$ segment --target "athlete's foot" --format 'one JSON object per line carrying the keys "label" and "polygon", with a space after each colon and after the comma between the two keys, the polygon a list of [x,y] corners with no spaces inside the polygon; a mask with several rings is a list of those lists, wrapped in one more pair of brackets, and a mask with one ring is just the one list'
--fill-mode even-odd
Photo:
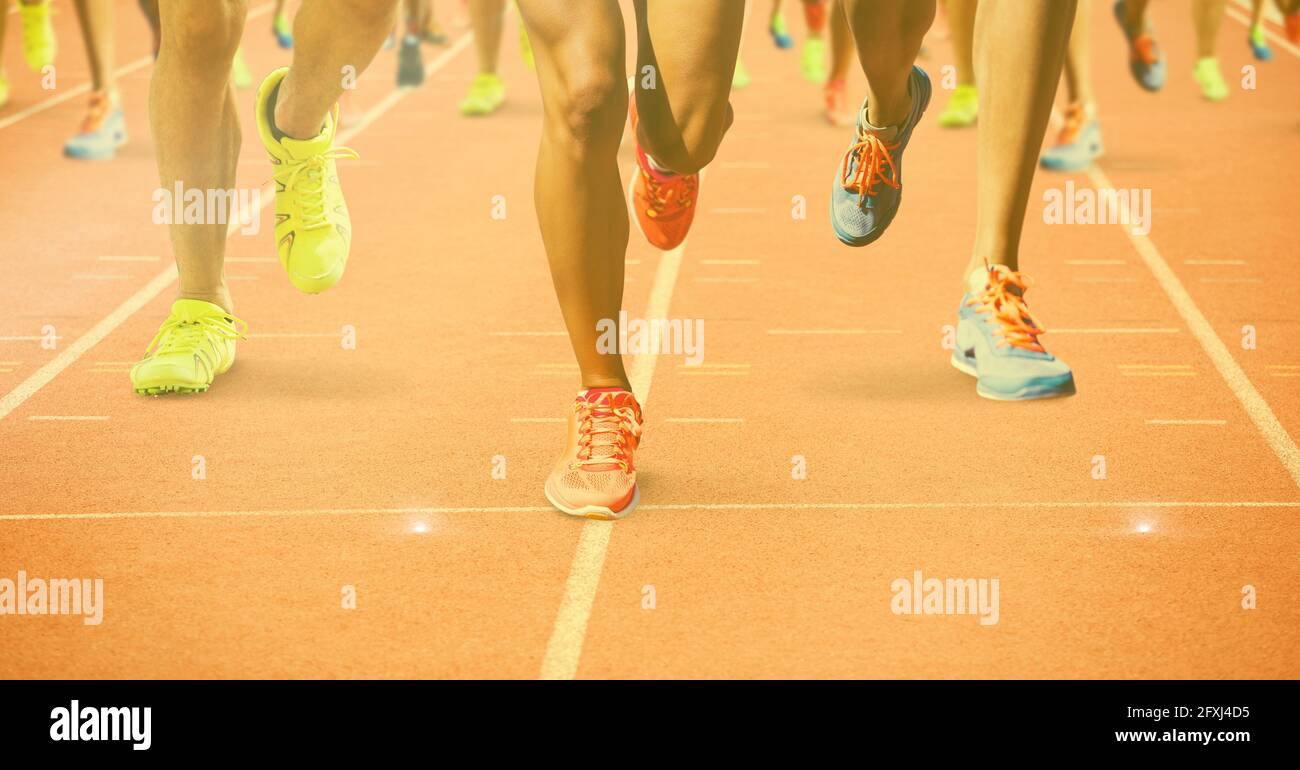
{"label": "athlete's foot", "polygon": [[336,159],[357,159],[355,150],[334,146],[338,116],[337,107],[328,114],[319,134],[307,139],[294,138],[281,134],[274,124],[275,100],[288,68],[272,71],[259,89],[256,104],[256,119],[259,135],[271,160],[276,187],[276,235],[279,259],[294,286],[306,293],[319,293],[335,285],[343,275],[350,247],[351,223],[337,174]]}
{"label": "athlete's foot", "polygon": [[635,140],[637,133],[637,116],[634,99],[630,105],[631,134],[634,138],[637,169],[631,181],[629,194],[638,226],[650,244],[663,251],[670,251],[678,247],[685,240],[694,218],[700,183],[699,173],[677,174],[657,166]]}
{"label": "athlete's foot", "polygon": [[47,0],[36,3],[18,3],[22,28],[24,57],[29,67],[34,71],[40,71],[45,67],[54,63],[57,53],[57,41],[51,21],[51,3]]}
{"label": "athlete's foot", "polygon": [[1116,0],[1114,7],[1114,14],[1128,41],[1130,69],[1132,75],[1141,87],[1150,91],[1158,91],[1163,87],[1166,77],[1166,64],[1163,52],[1155,41],[1153,28],[1149,21],[1144,21],[1140,29],[1131,28],[1127,20],[1127,12],[1124,0]]}
{"label": "athlete's foot", "polygon": [[1255,58],[1261,61],[1269,61],[1272,57],[1272,52],[1267,40],[1264,29],[1261,24],[1251,27],[1248,36],[1248,44]]}
{"label": "athlete's foot", "polygon": [[828,80],[824,87],[825,117],[828,123],[837,127],[849,125],[854,121],[854,115],[849,105],[845,80]]}
{"label": "athlete's foot", "polygon": [[0,109],[7,105],[10,97],[10,86],[6,75],[4,71],[0,68]]}
{"label": "athlete's foot", "polygon": [[955,128],[968,127],[973,125],[977,122],[979,101],[976,86],[972,85],[958,85],[952,93],[938,118],[939,126],[947,128]]}
{"label": "athlete's foot", "polygon": [[448,37],[445,31],[439,23],[431,19],[421,34],[421,40],[425,43],[432,45],[445,45],[448,41]]}
{"label": "athlete's foot", "polygon": [[801,57],[801,72],[806,81],[818,84],[824,83],[827,79],[825,44],[820,37],[810,37],[805,40]]}
{"label": "athlete's foot", "polygon": [[64,153],[66,157],[84,160],[111,160],[118,149],[128,142],[128,134],[123,109],[118,94],[102,91],[92,92],[87,114],[78,133],[65,142]]}
{"label": "athlete's foot", "polygon": [[467,95],[459,104],[459,112],[465,116],[483,116],[491,114],[503,104],[505,97],[505,88],[502,79],[495,73],[480,73],[475,78]]}
{"label": "athlete's foot", "polygon": [[1046,150],[1040,158],[1040,165],[1046,169],[1060,171],[1078,171],[1087,168],[1094,160],[1102,155],[1104,150],[1099,122],[1082,103],[1070,104],[1066,111],[1064,123],[1054,145]]}
{"label": "athlete's foot", "polygon": [[789,33],[783,14],[778,12],[771,17],[769,25],[769,32],[775,45],[780,49],[789,49],[793,47],[794,43],[793,39]]}
{"label": "athlete's foot", "polygon": [[291,49],[293,45],[293,38],[291,30],[291,25],[286,15],[280,14],[274,17],[272,27],[272,33],[279,47],[283,49]]}
{"label": "athlete's foot", "polygon": [[216,304],[196,299],[178,299],[173,304],[170,313],[146,351],[145,357],[131,368],[130,376],[134,390],[141,395],[157,395],[174,392],[189,393],[206,391],[216,376],[230,370],[235,358],[235,340],[241,338],[246,329],[246,324]]}
{"label": "athlete's foot", "polygon": [[547,479],[544,488],[547,499],[558,509],[566,514],[593,519],[611,520],[623,517],[634,509],[639,500],[634,457],[642,432],[641,409],[633,394],[622,388],[594,388],[579,392],[568,419],[568,435],[566,448]]}
{"label": "athlete's foot", "polygon": [[910,111],[903,121],[894,126],[880,127],[872,126],[868,120],[868,105],[864,102],[856,121],[854,138],[837,171],[831,198],[831,219],[834,232],[841,242],[856,247],[868,245],[880,237],[891,223],[901,203],[902,191],[902,157],[914,128],[919,122],[928,104],[931,93],[930,81],[923,70],[914,65],[909,76]]}
{"label": "athlete's foot", "polygon": [[1029,311],[1022,296],[1031,284],[1029,278],[1002,265],[992,265],[975,271],[970,277],[967,291],[960,306],[955,349],[951,357],[952,366],[977,378],[977,393],[986,399],[1013,401],[1073,395],[1076,391],[1071,368],[1045,350],[1037,338],[1045,332]]}
{"label": "athlete's foot", "polygon": [[1284,20],[1286,35],[1290,42],[1296,44],[1300,44],[1300,8],[1286,14]]}
{"label": "athlete's foot", "polygon": [[738,55],[735,69],[733,73],[732,88],[735,90],[742,90],[750,85],[751,79],[745,66]]}
{"label": "athlete's foot", "polygon": [[232,84],[239,90],[244,90],[250,87],[252,83],[252,75],[242,55],[242,49],[237,48],[235,55],[232,62],[232,69],[231,74]]}
{"label": "athlete's foot", "polygon": [[1222,101],[1229,96],[1229,88],[1221,72],[1216,57],[1205,57],[1199,59],[1194,70],[1194,77],[1201,89],[1203,97],[1209,101],[1215,102]]}
{"label": "athlete's foot", "polygon": [[409,34],[403,37],[399,53],[399,64],[397,76],[397,86],[402,87],[419,87],[424,83],[425,74],[419,37]]}

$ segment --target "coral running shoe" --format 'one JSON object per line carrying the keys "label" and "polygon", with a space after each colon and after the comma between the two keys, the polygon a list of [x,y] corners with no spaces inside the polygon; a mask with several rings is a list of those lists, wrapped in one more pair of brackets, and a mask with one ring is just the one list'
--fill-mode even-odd
{"label": "coral running shoe", "polygon": [[1117,0],[1114,6],[1114,14],[1128,41],[1130,69],[1132,75],[1141,87],[1149,91],[1159,91],[1166,81],[1166,62],[1163,52],[1155,41],[1153,28],[1149,21],[1144,22],[1144,28],[1136,32],[1130,29],[1126,20],[1127,15],[1124,0]]}
{"label": "coral running shoe", "polygon": [[640,407],[632,393],[620,388],[594,388],[579,392],[569,418],[566,450],[553,469],[544,486],[547,499],[559,510],[570,515],[593,519],[611,520],[623,517],[634,509],[639,500],[634,461],[634,453],[641,437],[643,420]]}
{"label": "coral running shoe", "polygon": [[[637,170],[631,181],[629,194],[639,227],[650,244],[663,251],[670,251],[680,246],[685,239],[693,221],[700,182],[700,174],[677,174],[656,168],[637,142],[636,148]],[[635,141],[638,120],[633,98],[630,107],[631,130]]]}
{"label": "coral running shoe", "polygon": [[256,120],[260,138],[271,159],[276,187],[276,234],[279,259],[294,286],[306,293],[319,293],[334,286],[342,277],[350,250],[351,222],[337,174],[336,159],[357,159],[357,153],[349,148],[334,146],[338,117],[338,106],[327,115],[320,133],[315,137],[301,140],[285,136],[277,137],[273,124],[274,104],[272,100],[288,70],[282,68],[271,73],[259,88],[256,106]]}
{"label": "coral running shoe", "polygon": [[103,90],[92,92],[87,114],[77,134],[65,141],[64,155],[70,158],[101,161],[114,159],[116,151],[128,142],[128,135],[124,111],[118,95]]}
{"label": "coral running shoe", "polygon": [[1104,152],[1100,125],[1097,118],[1089,116],[1087,108],[1083,104],[1074,103],[1067,108],[1063,125],[1057,139],[1057,143],[1043,152],[1039,164],[1046,169],[1060,171],[1077,171],[1085,169]]}
{"label": "coral running shoe", "polygon": [[135,392],[144,395],[158,395],[171,392],[191,393],[207,391],[216,376],[229,371],[235,360],[235,341],[242,337],[247,328],[244,322],[213,303],[192,299],[178,299],[173,304],[169,315],[150,344],[143,359],[132,367],[130,376]]}
{"label": "coral running shoe", "polygon": [[1029,278],[1002,265],[987,266],[971,275],[967,292],[960,305],[955,348],[950,360],[956,369],[977,378],[977,394],[992,400],[1015,401],[1073,395],[1076,387],[1070,368],[1045,350],[1038,338],[1044,331],[1029,311],[1022,296],[1032,283]]}
{"label": "coral running shoe", "polygon": [[828,80],[825,85],[823,91],[825,106],[824,116],[830,125],[838,127],[847,126],[854,121],[853,111],[849,106],[845,80]]}

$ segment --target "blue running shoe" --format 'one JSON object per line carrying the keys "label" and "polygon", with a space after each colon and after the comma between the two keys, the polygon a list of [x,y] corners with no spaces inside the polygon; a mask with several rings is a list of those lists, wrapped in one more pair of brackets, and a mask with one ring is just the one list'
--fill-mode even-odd
{"label": "blue running shoe", "polygon": [[[951,358],[952,365],[959,370],[977,378],[977,393],[982,397],[995,400],[1014,401],[1074,395],[1075,386],[1071,370],[1066,364],[1045,351],[1038,338],[1044,331],[1028,310],[1022,295],[1032,283],[1027,277],[1002,265],[987,266],[987,272],[978,271],[971,276],[971,286],[960,305],[955,348]],[[982,277],[985,281],[982,288],[975,288]]]}
{"label": "blue running shoe", "polygon": [[281,14],[274,17],[272,27],[272,33],[281,49],[291,49],[293,45],[293,39],[290,22],[285,15]]}
{"label": "blue running shoe", "polygon": [[1135,33],[1130,31],[1125,20],[1125,0],[1116,0],[1114,7],[1114,15],[1128,41],[1130,68],[1131,73],[1141,87],[1149,91],[1159,91],[1166,81],[1166,64],[1164,54],[1155,41],[1153,28],[1149,21],[1145,22],[1142,31]]}
{"label": "blue running shoe", "polygon": [[844,157],[833,185],[831,200],[831,219],[834,232],[841,242],[856,247],[868,245],[878,239],[890,225],[900,205],[902,193],[902,157],[914,128],[918,124],[930,100],[931,86],[929,78],[921,68],[913,66],[909,79],[909,91],[912,98],[912,107],[908,118],[898,127],[891,142],[882,141],[878,136],[889,131],[870,128],[867,119],[867,106],[864,102],[857,119],[854,139]]}
{"label": "blue running shoe", "polygon": [[1040,165],[1045,169],[1059,171],[1079,171],[1087,168],[1094,160],[1102,155],[1104,151],[1099,121],[1095,118],[1089,118],[1083,105],[1077,103],[1070,105],[1066,112],[1064,124],[1058,136],[1057,143],[1045,151],[1040,158]]}
{"label": "blue running shoe", "polygon": [[115,155],[116,150],[127,143],[128,136],[123,109],[118,99],[112,98],[105,90],[92,93],[89,111],[79,132],[65,142],[64,153],[66,157],[85,160],[111,160]]}
{"label": "blue running shoe", "polygon": [[409,34],[403,37],[399,52],[399,64],[397,76],[397,86],[402,87],[418,87],[424,84],[425,76],[424,65],[420,45],[420,39],[415,35]]}
{"label": "blue running shoe", "polygon": [[1267,40],[1263,26],[1252,26],[1248,35],[1248,43],[1255,58],[1260,61],[1268,61],[1272,59],[1272,52]]}
{"label": "blue running shoe", "polygon": [[794,41],[787,28],[783,14],[778,12],[772,16],[769,26],[769,32],[775,45],[780,49],[786,50],[794,47]]}

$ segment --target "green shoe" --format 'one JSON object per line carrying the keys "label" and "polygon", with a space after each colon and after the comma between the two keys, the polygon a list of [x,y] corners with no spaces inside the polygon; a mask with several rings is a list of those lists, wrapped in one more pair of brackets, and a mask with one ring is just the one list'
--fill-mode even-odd
{"label": "green shoe", "polygon": [[742,60],[738,57],[733,75],[732,87],[736,90],[744,89],[750,84],[751,80]]}
{"label": "green shoe", "polygon": [[821,38],[809,37],[805,42],[802,53],[801,69],[804,79],[817,84],[824,84],[828,76],[825,61],[825,43]]}
{"label": "green shoe", "polygon": [[247,89],[251,86],[252,78],[251,73],[244,60],[242,53],[242,49],[237,48],[232,64],[231,76],[233,84],[237,90],[243,90]]}
{"label": "green shoe", "polygon": [[504,84],[499,75],[492,73],[481,73],[476,76],[466,97],[459,103],[459,111],[464,116],[484,116],[490,114],[500,107],[505,98],[505,89]]}
{"label": "green shoe", "polygon": [[1202,91],[1203,96],[1206,100],[1217,102],[1226,99],[1229,94],[1229,89],[1222,75],[1216,57],[1205,57],[1198,60],[1194,72],[1194,76]]}
{"label": "green shoe", "polygon": [[938,118],[939,126],[947,128],[957,128],[973,126],[976,122],[978,114],[978,93],[975,85],[959,85],[952,93]]}
{"label": "green shoe", "polygon": [[3,108],[9,100],[10,96],[10,88],[6,74],[0,69],[0,108]]}

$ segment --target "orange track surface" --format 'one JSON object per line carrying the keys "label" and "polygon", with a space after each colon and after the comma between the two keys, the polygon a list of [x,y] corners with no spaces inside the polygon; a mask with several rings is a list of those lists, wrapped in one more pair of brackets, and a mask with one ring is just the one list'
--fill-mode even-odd
{"label": "orange track surface", "polygon": [[[136,397],[126,375],[164,316],[175,284],[144,292],[138,312],[113,313],[171,264],[166,231],[149,220],[157,177],[147,123],[147,65],[121,81],[133,140],[110,165],[61,160],[60,144],[81,118],[80,96],[1,128],[0,272],[0,424],[0,577],[103,577],[107,600],[102,626],[71,617],[0,617],[0,677],[1297,677],[1299,460],[1285,451],[1300,429],[1300,316],[1296,302],[1296,182],[1300,58],[1275,44],[1275,61],[1259,65],[1259,89],[1207,105],[1191,79],[1193,37],[1187,12],[1156,7],[1171,74],[1165,92],[1150,96],[1132,84],[1107,2],[1096,3],[1094,60],[1107,153],[1098,168],[1115,186],[1151,188],[1154,208],[1150,241],[1133,241],[1120,226],[1044,226],[1042,191],[1096,177],[1039,173],[1031,199],[1022,265],[1039,280],[1029,299],[1050,329],[1046,344],[1075,368],[1077,397],[1028,405],[982,401],[940,348],[941,326],[954,322],[975,217],[975,132],[938,129],[939,92],[907,155],[906,201],[887,238],[864,251],[840,247],[826,223],[826,195],[848,133],[820,122],[820,89],[799,79],[797,53],[775,51],[754,11],[743,54],[754,84],[733,96],[738,120],[705,179],[697,224],[681,253],[658,254],[633,233],[625,298],[629,314],[706,319],[706,368],[688,371],[672,356],[632,363],[646,412],[641,508],[618,524],[573,521],[548,507],[540,484],[563,440],[562,418],[577,384],[532,210],[532,173],[541,118],[535,81],[518,60],[513,17],[502,51],[508,106],[488,120],[462,120],[454,110],[474,71],[472,47],[457,42],[433,77],[348,141],[364,160],[340,165],[357,234],[347,278],[317,298],[293,291],[275,260],[268,213],[262,235],[231,237],[228,270],[239,313],[252,327],[234,368],[201,397]],[[918,569],[928,577],[1000,579],[1000,623],[982,627],[973,616],[894,616],[889,585]],[[4,56],[15,92],[0,121],[48,98],[22,66],[14,16]],[[87,78],[71,8],[60,2],[60,90]],[[148,56],[147,30],[132,1],[121,0],[119,64]],[[239,186],[270,179],[251,121],[252,92],[241,92],[245,140]],[[256,75],[283,61],[263,16],[250,22],[243,51]],[[357,93],[361,108],[377,105],[391,90],[396,56],[383,51]],[[1249,57],[1243,25],[1225,20],[1219,56],[1231,84]],[[108,317],[122,321],[50,379],[40,373]],[[1239,395],[1254,389],[1282,427],[1269,441]],[[1229,355],[1217,362],[1194,323],[1199,313]],[[937,80],[948,51],[932,45],[926,66]],[[58,350],[44,350],[37,339],[46,323],[57,327]],[[1258,327],[1258,350],[1239,345],[1244,324]],[[808,220],[789,216],[794,195],[807,196]],[[791,456],[807,458],[808,479],[791,479]],[[1093,479],[1091,457],[1105,454],[1109,478]],[[1258,609],[1241,609],[1242,586],[1258,590]],[[357,609],[341,609],[342,586],[356,586]],[[356,350],[338,344],[343,325],[356,326]],[[507,479],[491,479],[493,456],[507,458]],[[206,458],[207,479],[191,479],[192,456]],[[491,219],[494,195],[506,197],[506,220]],[[780,329],[871,333],[786,335]],[[1171,285],[1183,286],[1190,304],[1171,301]]]}

